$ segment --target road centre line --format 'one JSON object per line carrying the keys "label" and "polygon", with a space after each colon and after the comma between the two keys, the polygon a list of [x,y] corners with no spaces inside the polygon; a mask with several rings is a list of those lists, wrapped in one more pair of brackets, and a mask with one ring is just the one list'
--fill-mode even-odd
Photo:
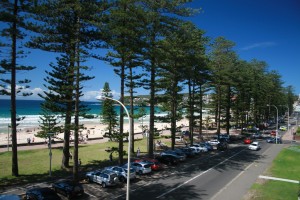
{"label": "road centre line", "polygon": [[210,199],[212,200],[214,199],[222,192],[231,184],[238,178],[246,171],[255,163],[253,162],[250,164],[242,171],[233,179],[229,182],[220,190]]}
{"label": "road centre line", "polygon": [[[212,200],[214,199],[223,191],[238,178],[253,165],[255,162],[253,162],[250,164],[242,171],[233,179],[228,183],[218,192],[209,200]],[[263,155],[264,155],[269,151],[270,151],[271,148],[269,148],[265,150],[262,154]]]}
{"label": "road centre line", "polygon": [[226,162],[232,158],[239,154],[246,149],[242,149],[242,150],[238,152],[230,157],[219,163],[205,171],[204,171],[196,176],[188,180],[174,188],[164,193],[159,196],[156,197],[157,199],[162,197],[176,190],[190,182],[208,172],[220,165]]}

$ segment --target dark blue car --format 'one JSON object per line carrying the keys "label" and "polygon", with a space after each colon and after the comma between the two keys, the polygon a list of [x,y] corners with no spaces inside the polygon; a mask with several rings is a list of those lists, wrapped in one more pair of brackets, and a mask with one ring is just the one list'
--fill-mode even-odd
{"label": "dark blue car", "polygon": [[81,184],[77,182],[70,181],[66,180],[68,181],[63,181],[57,182],[52,184],[52,188],[53,188],[55,192],[59,193],[65,196],[69,199],[70,199],[77,196],[82,196],[84,194],[84,190],[82,184]]}
{"label": "dark blue car", "polygon": [[[269,138],[268,139],[267,137],[266,142],[271,143],[276,143],[276,138],[274,137],[275,138],[271,137]],[[282,142],[281,138],[277,138],[277,142],[278,144],[282,144]]]}
{"label": "dark blue car", "polygon": [[61,199],[57,194],[55,191],[50,188],[42,187],[44,188],[33,188],[26,191],[25,198],[27,200],[61,200]]}

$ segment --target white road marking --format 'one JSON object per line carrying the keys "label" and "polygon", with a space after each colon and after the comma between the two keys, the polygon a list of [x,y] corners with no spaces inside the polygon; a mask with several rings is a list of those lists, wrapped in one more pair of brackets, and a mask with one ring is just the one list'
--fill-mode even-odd
{"label": "white road marking", "polygon": [[85,191],[84,193],[95,198],[99,198]]}
{"label": "white road marking", "polygon": [[232,158],[239,154],[243,151],[246,149],[244,149],[242,150],[230,157],[219,163],[205,171],[204,171],[196,176],[188,180],[174,188],[164,193],[159,196],[155,197],[157,198],[160,198],[174,191],[188,183],[199,177],[215,168],[220,165],[226,162]]}
{"label": "white road marking", "polygon": [[212,200],[214,199],[223,191],[231,184],[238,178],[247,170],[255,163],[252,163],[249,165],[242,171],[233,179],[228,183],[220,190],[210,199]]}
{"label": "white road marking", "polygon": [[300,181],[287,179],[273,177],[265,176],[260,175],[259,178],[273,180],[281,181],[295,183],[299,184],[300,182]]}

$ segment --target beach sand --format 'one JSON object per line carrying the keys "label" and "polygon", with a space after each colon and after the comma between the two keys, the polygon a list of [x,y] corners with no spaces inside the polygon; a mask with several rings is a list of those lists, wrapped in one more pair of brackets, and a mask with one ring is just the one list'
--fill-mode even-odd
{"label": "beach sand", "polygon": [[[46,143],[45,139],[36,137],[35,134],[40,130],[39,127],[35,127],[27,128],[18,127],[17,138],[17,143],[20,144],[26,144],[28,139],[30,139],[31,143],[37,143],[44,142]],[[96,138],[100,138],[104,136],[105,130],[107,126],[99,123],[100,124],[85,122],[84,127],[86,127],[82,130],[80,130],[80,133],[85,140],[87,134],[89,139]],[[10,133],[1,133],[0,136],[0,145],[4,145],[11,144],[11,141],[8,141],[8,134],[12,134]],[[165,130],[170,127],[170,123],[162,123],[156,122],[155,124],[155,128],[160,131]],[[140,133],[142,132],[141,125],[139,121],[135,121],[134,126],[134,133]],[[180,121],[176,123],[179,125],[182,125],[187,127],[185,130],[188,129],[188,122],[189,121],[185,118]],[[124,127],[124,132],[128,132],[129,130],[129,124],[125,122]],[[62,140],[63,136],[63,133],[61,133],[57,135],[57,139],[55,140]],[[143,125],[149,125],[144,120]],[[168,134],[168,131],[163,131],[164,134]]]}

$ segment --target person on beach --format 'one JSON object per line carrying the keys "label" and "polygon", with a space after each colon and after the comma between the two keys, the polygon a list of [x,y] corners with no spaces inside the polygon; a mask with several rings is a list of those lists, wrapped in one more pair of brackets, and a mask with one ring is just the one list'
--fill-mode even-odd
{"label": "person on beach", "polygon": [[137,152],[137,156],[138,158],[140,154],[140,150],[138,146]]}
{"label": "person on beach", "polygon": [[113,157],[112,153],[114,152],[110,153],[109,158],[111,163],[113,161]]}

